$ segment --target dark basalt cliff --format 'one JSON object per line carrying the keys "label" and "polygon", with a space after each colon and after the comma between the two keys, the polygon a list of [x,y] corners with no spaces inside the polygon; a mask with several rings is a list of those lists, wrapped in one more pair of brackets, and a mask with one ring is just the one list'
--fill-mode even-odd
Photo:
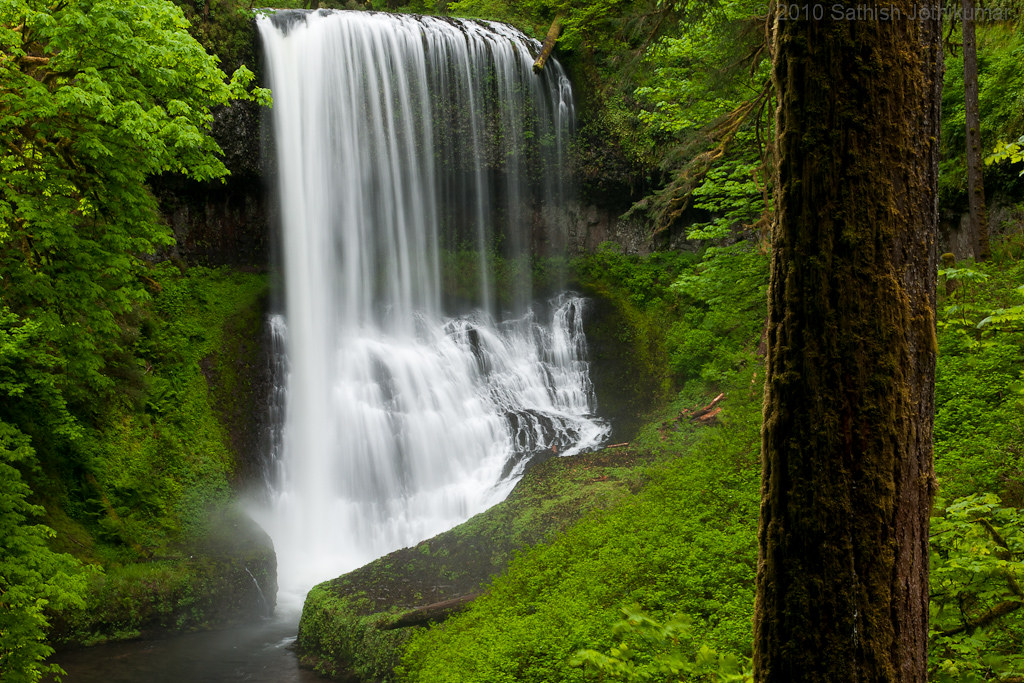
{"label": "dark basalt cliff", "polygon": [[191,264],[212,265],[227,265],[264,270],[270,265],[273,244],[263,150],[262,113],[259,106],[251,102],[237,102],[215,112],[213,135],[224,153],[224,161],[231,174],[223,181],[197,182],[178,176],[166,175],[153,180],[152,187],[165,220],[172,227],[177,243],[170,254]]}

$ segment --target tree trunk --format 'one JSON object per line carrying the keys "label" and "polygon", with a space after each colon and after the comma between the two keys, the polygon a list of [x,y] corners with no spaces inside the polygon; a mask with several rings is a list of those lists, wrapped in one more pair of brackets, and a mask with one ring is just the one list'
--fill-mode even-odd
{"label": "tree trunk", "polygon": [[[797,16],[775,21],[773,76],[778,93],[776,206],[769,302],[767,373],[762,450],[763,471],[755,625],[755,680],[762,682],[926,681],[928,618],[928,522],[933,492],[932,435],[935,323],[938,128],[941,79],[940,24],[932,6],[900,0],[873,9],[891,14],[834,20],[836,5],[827,6],[824,20]],[[862,4],[849,4],[850,12],[873,11]]]}
{"label": "tree trunk", "polygon": [[978,70],[974,14],[975,10],[975,0],[962,0],[963,59],[964,65],[966,140],[966,151],[968,178],[970,233],[975,244],[975,255],[978,260],[987,260],[990,256],[989,235],[983,181],[983,172],[980,131]]}
{"label": "tree trunk", "polygon": [[562,17],[559,13],[553,20],[548,31],[540,53],[532,66],[535,73],[540,73],[543,69],[546,63],[553,51],[561,31],[562,23]]}

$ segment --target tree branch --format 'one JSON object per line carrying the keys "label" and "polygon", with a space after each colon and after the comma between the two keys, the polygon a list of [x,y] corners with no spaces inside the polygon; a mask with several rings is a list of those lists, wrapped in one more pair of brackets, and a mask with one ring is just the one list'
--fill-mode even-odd
{"label": "tree branch", "polygon": [[562,28],[562,15],[557,13],[548,31],[541,51],[533,65],[533,69],[535,73],[541,73],[554,48]]}
{"label": "tree branch", "polygon": [[465,609],[480,593],[474,593],[416,608],[398,617],[392,621],[383,623],[377,627],[381,630],[390,630],[413,626],[417,626],[445,620],[450,616]]}
{"label": "tree branch", "polygon": [[983,613],[952,629],[938,632],[943,636],[951,636],[987,625],[1001,617],[1014,612],[1024,606],[1024,601],[1016,600],[1000,602],[999,603]]}

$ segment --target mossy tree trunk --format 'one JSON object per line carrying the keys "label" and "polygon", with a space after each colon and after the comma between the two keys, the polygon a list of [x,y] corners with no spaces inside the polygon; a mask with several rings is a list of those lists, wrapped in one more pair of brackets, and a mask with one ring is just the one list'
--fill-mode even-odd
{"label": "mossy tree trunk", "polygon": [[767,375],[763,436],[763,471],[755,627],[755,679],[763,682],[926,681],[928,600],[928,521],[933,491],[932,454],[933,379],[936,349],[934,320],[937,153],[941,62],[939,25],[935,18],[919,19],[926,6],[899,0],[884,5],[903,17],[887,20],[879,16],[836,21],[800,17],[774,23],[773,74],[778,93],[776,207],[769,305]]}
{"label": "mossy tree trunk", "polygon": [[962,24],[965,98],[966,152],[968,179],[970,232],[975,244],[975,255],[978,260],[986,260],[991,256],[987,215],[985,201],[980,130],[978,67],[975,22],[976,0],[962,0]]}

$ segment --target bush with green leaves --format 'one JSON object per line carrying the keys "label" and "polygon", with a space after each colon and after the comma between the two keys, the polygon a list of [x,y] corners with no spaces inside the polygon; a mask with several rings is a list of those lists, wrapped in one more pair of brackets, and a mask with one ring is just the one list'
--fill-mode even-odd
{"label": "bush with green leaves", "polygon": [[1021,298],[1020,283],[1024,281],[1024,262],[1012,261],[1005,264],[962,264],[939,271],[954,286],[950,293],[940,296],[937,325],[939,352],[936,369],[935,468],[943,495],[952,499],[976,493],[998,493],[1011,505],[1024,505],[1024,340],[1024,326],[1018,316]]}
{"label": "bush with green leaves", "polygon": [[[654,157],[668,181],[635,205],[632,211],[650,216],[657,231],[680,227],[688,239],[719,240],[736,235],[749,238],[767,233],[766,217],[771,209],[770,170],[766,162],[766,143],[772,132],[769,61],[762,32],[754,28],[763,22],[764,5],[756,0],[729,0],[693,5],[676,31],[669,32],[647,49],[643,58],[652,76],[634,92],[642,107],[637,119],[648,128]],[[695,208],[710,218],[695,220],[686,210]]]}
{"label": "bush with green leaves", "polygon": [[625,618],[612,627],[616,642],[606,653],[591,649],[579,650],[570,663],[595,671],[603,680],[622,681],[629,683],[668,683],[681,680],[721,683],[731,682],[744,683],[753,681],[749,660],[743,664],[735,655],[719,652],[705,645],[698,645],[692,637],[691,620],[684,615],[675,615],[663,624],[636,608],[622,609]]}
{"label": "bush with green leaves", "polygon": [[[48,624],[48,610],[83,607],[87,574],[81,564],[71,556],[52,551],[48,544],[55,532],[36,521],[44,509],[29,502],[31,490],[22,478],[20,470],[35,465],[35,456],[27,437],[10,424],[0,421],[0,679],[8,683],[37,682],[44,673],[60,673],[59,667],[43,663],[53,650],[45,641]],[[0,362],[3,358],[2,338],[0,338]]]}
{"label": "bush with green leaves", "polygon": [[1024,676],[1024,656],[1019,645],[1024,641],[1024,520],[1024,510],[1004,506],[995,494],[977,494],[955,500],[931,521],[931,555],[930,677],[935,681],[968,683]]}
{"label": "bush with green leaves", "polygon": [[0,403],[4,408],[0,413],[0,679],[14,683],[39,680],[43,673],[58,671],[43,661],[54,651],[45,641],[49,610],[83,606],[87,572],[79,562],[69,555],[56,552],[49,546],[55,532],[40,522],[44,509],[35,502],[25,476],[39,478],[40,465],[30,436],[18,426],[49,431],[54,439],[62,441],[76,437],[80,432],[68,413],[53,374],[56,359],[41,342],[39,324],[21,318],[2,306],[0,310]]}
{"label": "bush with green leaves", "polygon": [[681,274],[671,286],[671,291],[680,296],[682,314],[679,320],[671,324],[667,333],[670,366],[682,381],[698,380],[712,387],[717,385],[732,372],[751,362],[750,350],[757,347],[765,324],[768,259],[753,242],[742,242],[726,247],[714,247],[706,249],[701,263]]}

